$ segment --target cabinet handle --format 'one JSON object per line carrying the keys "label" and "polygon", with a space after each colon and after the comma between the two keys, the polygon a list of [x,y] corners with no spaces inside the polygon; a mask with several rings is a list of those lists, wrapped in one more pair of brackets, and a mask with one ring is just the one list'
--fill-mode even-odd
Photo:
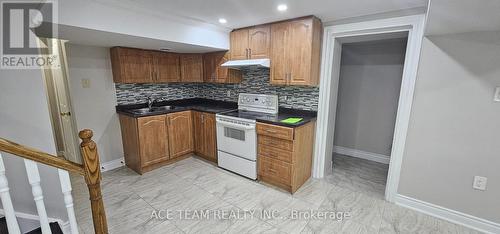
{"label": "cabinet handle", "polygon": [[252,52],[250,47],[248,50],[249,51],[248,54],[248,58],[250,59],[252,55],[251,56]]}
{"label": "cabinet handle", "polygon": [[276,131],[275,130],[267,129],[264,131],[271,133],[276,133]]}
{"label": "cabinet handle", "polygon": [[205,120],[204,117],[205,117],[202,113],[201,118],[203,124]]}
{"label": "cabinet handle", "polygon": [[246,57],[248,60],[249,56],[249,50],[250,49],[246,48]]}

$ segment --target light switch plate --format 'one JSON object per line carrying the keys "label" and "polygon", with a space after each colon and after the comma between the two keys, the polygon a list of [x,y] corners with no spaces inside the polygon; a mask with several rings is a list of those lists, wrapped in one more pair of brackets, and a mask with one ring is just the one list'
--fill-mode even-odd
{"label": "light switch plate", "polygon": [[84,78],[85,79],[81,79],[81,82],[82,88],[90,88],[90,79]]}
{"label": "light switch plate", "polygon": [[500,87],[496,87],[494,97],[494,101],[496,102],[500,102]]}
{"label": "light switch plate", "polygon": [[486,177],[478,176],[474,176],[473,187],[474,189],[481,190],[486,190],[487,183],[487,179]]}

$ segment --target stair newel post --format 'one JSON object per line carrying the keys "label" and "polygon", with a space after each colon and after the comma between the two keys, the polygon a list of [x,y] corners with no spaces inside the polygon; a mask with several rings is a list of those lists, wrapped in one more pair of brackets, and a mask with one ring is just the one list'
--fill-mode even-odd
{"label": "stair newel post", "polygon": [[80,144],[82,156],[83,166],[85,173],[84,177],[89,190],[91,205],[94,228],[96,234],[106,234],[108,233],[106,216],[102,198],[100,183],[101,179],[100,165],[98,153],[96,143],[90,138],[93,136],[93,132],[89,129],[85,129],[79,132],[79,136],[83,142]]}

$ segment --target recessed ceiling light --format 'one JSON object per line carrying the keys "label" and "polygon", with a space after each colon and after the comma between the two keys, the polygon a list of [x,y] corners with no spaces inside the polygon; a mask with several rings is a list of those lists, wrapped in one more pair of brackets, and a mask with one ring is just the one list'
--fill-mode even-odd
{"label": "recessed ceiling light", "polygon": [[226,22],[228,21],[224,18],[219,18],[218,22],[222,24],[228,23]]}
{"label": "recessed ceiling light", "polygon": [[282,12],[287,10],[287,8],[288,8],[286,4],[281,4],[277,6],[277,10]]}

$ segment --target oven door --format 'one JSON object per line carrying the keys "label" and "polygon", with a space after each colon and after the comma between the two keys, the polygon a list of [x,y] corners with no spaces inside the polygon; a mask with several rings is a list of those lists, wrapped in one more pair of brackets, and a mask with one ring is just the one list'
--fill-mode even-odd
{"label": "oven door", "polygon": [[217,118],[217,144],[218,150],[227,153],[243,158],[253,161],[256,161],[256,136],[255,123],[249,123],[245,124],[235,123],[237,121],[226,120]]}

